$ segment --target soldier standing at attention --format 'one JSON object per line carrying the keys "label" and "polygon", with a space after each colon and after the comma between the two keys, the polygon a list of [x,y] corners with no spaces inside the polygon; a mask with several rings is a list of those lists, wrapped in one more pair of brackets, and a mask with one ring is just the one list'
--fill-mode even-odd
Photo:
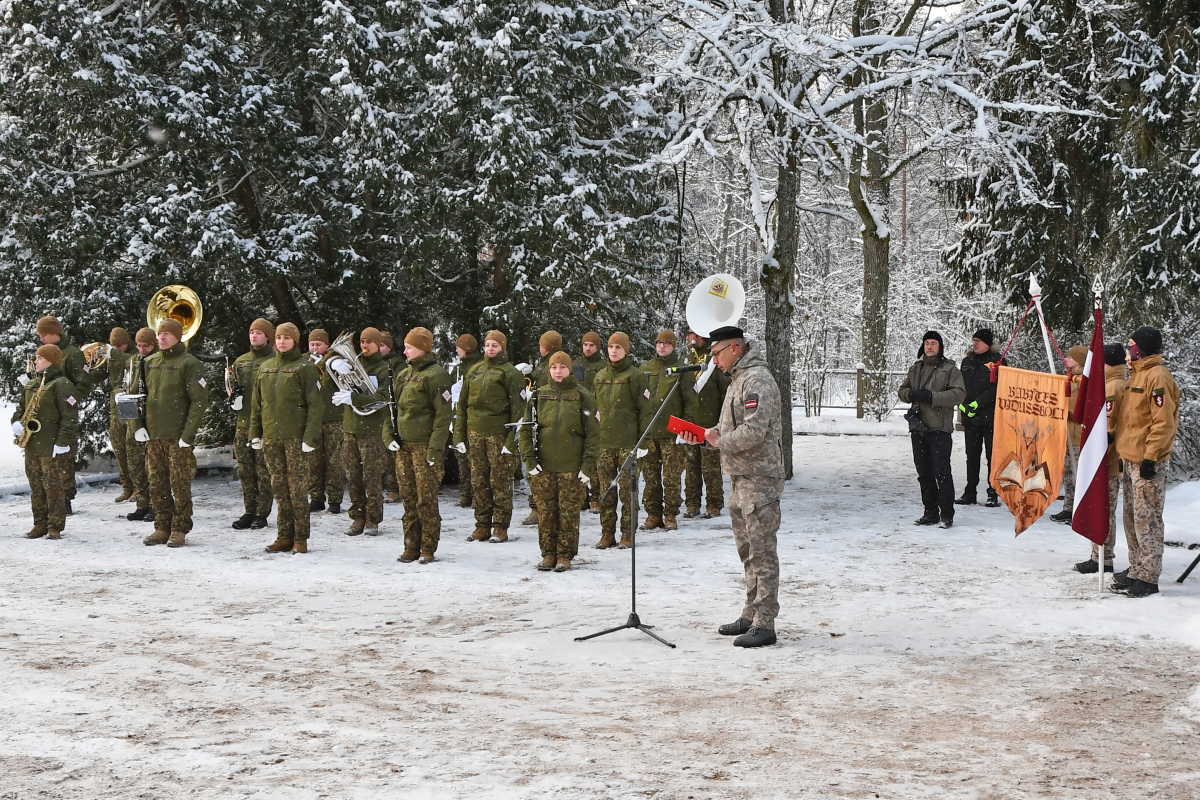
{"label": "soldier standing at attention", "polygon": [[[62,352],[62,362],[59,368],[62,373],[75,389],[77,400],[82,401],[92,385],[85,366],[85,355],[65,335],[61,324],[55,316],[44,316],[37,323],[36,330],[43,344],[55,344]],[[70,451],[59,455],[54,458],[62,475],[66,514],[73,515],[72,502],[76,495],[75,458],[78,451],[78,427],[70,433],[74,438],[70,443]]]}
{"label": "soldier standing at attention", "polygon": [[[609,363],[595,375],[594,386],[600,429],[597,460],[598,492],[601,496],[600,505],[601,538],[596,547],[602,549],[618,546],[624,549],[631,545],[632,506],[638,499],[631,496],[632,474],[628,471],[623,473],[617,490],[609,494],[608,489],[630,450],[634,448],[649,419],[650,394],[645,376],[628,357],[630,341],[626,334],[618,331],[610,336],[607,347]],[[618,496],[621,504],[620,524],[622,536],[619,545],[615,538]]]}
{"label": "soldier standing at attention", "polygon": [[537,568],[542,571],[567,571],[578,552],[579,516],[585,499],[589,476],[594,474],[599,441],[599,428],[594,397],[579,385],[573,374],[570,355],[560,350],[550,355],[548,370],[550,382],[536,389],[526,412],[525,422],[533,422],[536,407],[536,436],[532,425],[521,427],[521,450],[533,492],[537,497],[539,512],[539,542],[542,558]]}
{"label": "soldier standing at attention", "polygon": [[327,372],[326,353],[330,344],[328,333],[322,329],[314,329],[308,336],[309,357],[317,367],[323,403],[322,423],[320,440],[311,456],[309,512],[318,512],[326,509],[328,499],[328,514],[340,514],[345,482],[345,471],[342,465],[343,413],[333,404],[332,398],[337,386]]}
{"label": "soldier standing at attention", "polygon": [[[395,375],[405,368],[405,362],[401,353],[396,351],[392,335],[387,331],[380,331],[381,339],[380,353],[388,367],[385,376],[388,391],[390,392]],[[395,460],[389,456],[385,457],[384,491],[384,502],[390,504],[401,502],[401,496],[399,491],[397,470]],[[392,401],[396,398],[389,395],[387,400]],[[386,426],[391,426],[389,421]]]}
{"label": "soldier standing at attention", "polygon": [[[702,519],[707,519],[719,516],[724,505],[723,481],[719,449],[705,446],[683,448],[687,470],[685,484],[685,518],[693,518],[700,514],[702,484],[707,501]],[[718,427],[721,410],[730,379],[726,373],[718,369],[714,371],[701,391],[697,393],[695,416],[690,421],[705,428]],[[710,359],[708,340],[689,329],[687,340],[692,353],[689,363],[707,365]]]}
{"label": "soldier standing at attention", "polygon": [[[122,420],[125,430],[127,457],[131,479],[135,492],[136,510],[126,516],[129,521],[154,521],[154,513],[151,503],[146,454],[146,443],[137,439],[136,434],[143,423],[136,419]],[[145,395],[145,359],[157,350],[155,332],[149,328],[143,327],[135,335],[135,352],[128,361],[124,383],[126,394]]]}
{"label": "soldier standing at attention", "polygon": [[507,336],[493,329],[484,338],[484,358],[467,373],[458,404],[454,431],[456,451],[471,456],[472,495],[476,526],[468,541],[507,542],[512,512],[513,477],[517,464],[516,429],[508,426],[521,420],[525,407],[524,395],[525,377],[509,363],[506,352]]}
{"label": "soldier standing at attention", "polygon": [[320,440],[324,403],[320,390],[318,368],[296,347],[301,333],[293,323],[285,322],[277,327],[275,338],[276,355],[260,366],[251,401],[251,419],[249,429],[251,446],[265,457],[278,507],[276,521],[277,539],[265,549],[272,553],[287,552],[306,553],[310,530],[308,496],[311,456]]}
{"label": "soldier standing at attention", "polygon": [[[1119,420],[1127,383],[1127,370],[1125,348],[1118,344],[1108,344],[1104,348],[1106,411],[1109,444],[1107,452],[1108,476],[1109,528],[1104,546],[1103,563],[1105,572],[1113,572],[1114,551],[1116,532],[1116,515],[1122,474],[1121,463],[1115,444]],[[1075,571],[1086,574],[1095,574],[1100,568],[1099,546],[1091,543],[1091,559],[1075,564]],[[1132,527],[1125,529],[1130,554],[1137,551],[1136,530]]]}
{"label": "soldier standing at attention", "polygon": [[[665,371],[685,364],[675,349],[677,341],[673,331],[661,330],[655,340],[656,357],[640,367],[645,376],[651,400],[647,418],[651,420],[660,407],[667,404],[643,442],[643,449],[638,455],[645,482],[643,500],[647,513],[644,529],[678,530],[677,517],[682,502],[681,481],[687,457],[676,443],[676,436],[666,429],[670,414],[691,421],[696,412],[696,399],[694,391],[694,373],[670,375]],[[678,382],[678,390],[671,391]]]}
{"label": "soldier standing at attention", "polygon": [[[458,400],[461,393],[466,373],[484,358],[479,349],[478,342],[472,334],[461,334],[456,341],[456,351],[459,361],[450,371],[452,386],[452,407],[457,408]],[[468,508],[472,507],[472,497],[471,474],[469,452],[463,453],[456,450],[454,454],[458,465],[459,485],[459,507]]]}
{"label": "soldier standing at attention", "polygon": [[[66,508],[61,471],[54,460],[57,456],[68,455],[77,440],[78,401],[75,388],[62,373],[63,352],[55,345],[51,344],[37,348],[34,365],[36,376],[24,386],[20,402],[12,418],[12,430],[18,444],[24,448],[25,471],[30,487],[30,499],[34,523],[26,538],[34,539],[44,537],[57,540],[65,526]],[[33,433],[34,421],[41,427]]]}
{"label": "soldier standing at attention", "polygon": [[145,359],[146,390],[145,417],[135,435],[137,440],[146,444],[150,492],[155,514],[153,534],[142,541],[147,545],[166,544],[170,547],[181,547],[192,527],[192,506],[191,483],[196,471],[196,461],[192,447],[209,401],[201,362],[187,351],[181,340],[183,327],[177,320],[169,318],[159,322],[157,340],[159,350]]}
{"label": "soldier standing at attention", "polygon": [[[371,404],[387,402],[388,390],[385,385],[387,365],[380,351],[381,334],[375,327],[367,327],[360,334],[360,353],[358,360],[369,375],[375,390],[371,395],[349,390],[334,392],[333,404],[343,406],[343,466],[346,471],[350,501],[349,516],[353,521],[346,535],[355,536],[365,533],[370,536],[379,536],[378,527],[383,517],[383,494],[381,477],[384,473],[386,456],[382,438],[383,427],[388,424],[389,408],[385,406],[365,415],[355,411]],[[350,368],[342,359],[331,359],[327,366],[330,370],[349,372]]]}
{"label": "soldier standing at attention", "polygon": [[[549,357],[555,353],[562,351],[562,336],[556,331],[551,330],[544,333],[539,339],[539,350],[541,359],[532,374],[531,387],[534,391],[540,386],[548,385],[551,380],[549,373]],[[530,513],[522,522],[522,526],[537,525],[539,519],[536,494],[531,491],[529,498]]]}
{"label": "soldier standing at attention", "polygon": [[[594,383],[595,375],[608,363],[602,352],[603,344],[598,334],[592,330],[583,335],[581,347],[582,355],[573,363],[573,372],[576,378],[587,391],[594,392]],[[595,474],[591,474],[588,489],[588,505],[592,513],[599,513],[598,481]]]}
{"label": "soldier standing at attention", "polygon": [[395,375],[393,392],[396,399],[397,428],[401,439],[395,440],[390,424],[383,427],[383,438],[394,458],[403,504],[404,551],[398,560],[405,564],[419,559],[421,564],[433,562],[440,538],[441,524],[438,496],[453,413],[450,376],[433,355],[433,334],[425,327],[415,327],[404,338],[404,353],[408,364]]}
{"label": "soldier standing at attention", "polygon": [[125,391],[125,380],[128,363],[131,357],[129,350],[131,343],[129,335],[124,328],[114,327],[110,333],[107,369],[103,375],[97,376],[99,381],[107,378],[109,385],[109,432],[110,444],[117,464],[122,491],[113,502],[121,503],[135,497],[136,492],[128,465],[127,428],[126,422],[117,415],[116,396]]}
{"label": "soldier standing at attention", "polygon": [[248,333],[251,350],[235,359],[232,365],[235,388],[229,405],[237,414],[234,450],[244,503],[244,514],[231,524],[234,529],[260,529],[266,527],[273,500],[268,469],[262,451],[253,449],[249,444],[250,404],[259,368],[274,355],[273,341],[275,333],[273,324],[260,317],[252,323]]}

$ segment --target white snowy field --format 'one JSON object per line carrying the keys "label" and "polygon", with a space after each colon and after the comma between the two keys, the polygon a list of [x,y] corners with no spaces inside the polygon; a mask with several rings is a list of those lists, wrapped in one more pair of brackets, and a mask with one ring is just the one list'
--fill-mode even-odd
{"label": "white snowy field", "polygon": [[[241,496],[227,478],[196,481],[197,526],[183,550],[142,546],[149,525],[124,521],[114,487],[81,491],[63,541],[27,540],[27,497],[0,499],[0,798],[186,797],[339,798],[447,797],[864,798],[1196,798],[1200,785],[1200,574],[1181,586],[1172,582],[1196,552],[1169,547],[1161,595],[1140,601],[1097,591],[1095,578],[1071,571],[1088,546],[1063,526],[1043,520],[1016,540],[1005,509],[962,508],[951,531],[913,527],[920,512],[907,439],[899,437],[796,437],[796,479],[788,485],[780,541],[782,583],[778,646],[739,651],[714,628],[737,617],[744,589],[727,519],[682,521],[680,532],[644,534],[639,551],[639,613],[679,647],[673,651],[635,630],[577,644],[573,637],[621,623],[629,612],[629,551],[595,551],[599,518],[585,513],[580,558],[568,574],[536,573],[536,532],[520,527],[510,544],[467,544],[471,515],[443,493],[444,535],[435,565],[400,565],[399,506],[387,506],[383,537],[347,538],[345,519],[316,514],[309,556],[267,555],[274,531],[233,531]],[[1199,523],[1168,505],[1172,531],[1194,534]],[[960,439],[954,458],[962,481]]]}

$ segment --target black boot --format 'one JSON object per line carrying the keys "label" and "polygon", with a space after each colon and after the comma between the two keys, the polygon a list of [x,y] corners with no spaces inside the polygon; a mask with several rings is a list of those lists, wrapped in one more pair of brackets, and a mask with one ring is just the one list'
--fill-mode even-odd
{"label": "black boot", "polygon": [[236,520],[230,526],[235,529],[241,530],[250,528],[255,518],[253,514],[244,514]]}
{"label": "black boot", "polygon": [[752,627],[750,619],[740,618],[732,623],[721,625],[718,630],[719,634],[728,636],[731,635],[736,636],[747,633]]}
{"label": "black boot", "polygon": [[72,501],[68,499],[65,501],[66,511],[66,516],[71,516],[75,514],[72,507]]}
{"label": "black boot", "polygon": [[964,492],[962,496],[953,501],[958,505],[973,505],[977,504],[976,494]]}
{"label": "black boot", "polygon": [[1001,504],[998,495],[994,491],[990,490],[988,492],[988,498],[985,504],[985,507],[992,508],[999,507]]}
{"label": "black boot", "polygon": [[1050,520],[1057,522],[1068,524],[1070,524],[1072,519],[1072,511],[1063,510],[1056,514],[1050,516]]}
{"label": "black boot", "polygon": [[268,527],[268,521],[265,516],[261,517],[252,517],[252,520],[248,526],[252,529],[262,529]]}
{"label": "black boot", "polygon": [[940,518],[939,514],[935,512],[926,512],[922,517],[914,521],[914,524],[922,526],[938,524]]}
{"label": "black boot", "polygon": [[746,648],[753,648],[775,644],[777,640],[775,632],[769,629],[754,627],[752,625],[746,633],[739,636],[734,640],[734,646]]}
{"label": "black boot", "polygon": [[126,519],[130,521],[141,521],[145,520],[148,513],[150,513],[150,509],[148,507],[143,509],[138,509],[126,515]]}
{"label": "black boot", "polygon": [[155,520],[155,511],[151,508],[148,509],[143,521],[153,523]]}
{"label": "black boot", "polygon": [[[1090,559],[1089,560],[1077,563],[1074,568],[1077,572],[1085,574],[1096,574],[1099,569],[1097,562]],[[1104,566],[1104,572],[1113,572],[1113,567],[1110,563]]]}
{"label": "black boot", "polygon": [[328,514],[338,514],[342,513],[341,504],[339,503],[329,502],[327,509]]}
{"label": "black boot", "polygon": [[326,506],[324,500],[318,500],[314,499],[310,500],[310,504],[309,508],[311,513],[319,512],[324,510]]}
{"label": "black boot", "polygon": [[948,529],[953,527],[953,516],[941,518],[941,519],[937,526],[941,529]]}
{"label": "black boot", "polygon": [[1139,579],[1132,579],[1131,584],[1126,592],[1127,596],[1133,598],[1140,598],[1159,593],[1159,588],[1157,584],[1143,581]]}
{"label": "black boot", "polygon": [[1114,573],[1111,586],[1112,591],[1125,591],[1131,586],[1135,579],[1128,578],[1128,569]]}

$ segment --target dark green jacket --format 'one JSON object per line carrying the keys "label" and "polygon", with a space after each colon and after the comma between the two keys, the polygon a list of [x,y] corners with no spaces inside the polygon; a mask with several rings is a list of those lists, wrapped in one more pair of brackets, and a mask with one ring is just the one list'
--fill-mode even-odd
{"label": "dark green jacket", "polygon": [[31,436],[26,447],[26,454],[41,457],[52,457],[53,446],[73,447],[77,438],[78,404],[80,400],[74,386],[64,376],[59,367],[50,366],[44,373],[33,378],[25,387],[12,421],[19,422],[45,380],[45,386],[33,417],[41,426],[39,431]]}
{"label": "dark green jacket", "polygon": [[110,348],[108,360],[105,370],[93,377],[95,386],[107,379],[109,386],[110,412],[115,412],[116,406],[115,396],[125,391],[125,384],[127,367],[133,356],[127,352],[122,352],[114,348]]}
{"label": "dark green jacket", "polygon": [[93,378],[85,369],[86,360],[82,351],[63,336],[57,344],[63,355],[63,362],[60,368],[61,372],[73,386],[80,399],[87,394],[94,385]]}
{"label": "dark green jacket", "polygon": [[232,365],[234,385],[243,387],[243,402],[241,408],[236,412],[237,416],[236,428],[247,427],[250,423],[251,410],[250,405],[254,390],[258,371],[264,363],[275,355],[273,343],[269,342],[262,347],[254,349],[238,357]]}
{"label": "dark green jacket", "polygon": [[[670,414],[692,422],[696,412],[696,397],[693,387],[696,373],[686,373],[675,375],[666,375],[665,370],[671,367],[685,366],[685,362],[677,350],[665,358],[656,357],[641,365],[640,369],[646,376],[651,402],[647,412],[646,425],[665,401],[665,407],[650,431],[648,438],[667,438],[676,436],[667,430]],[[673,393],[670,389],[678,383],[678,388]]]}
{"label": "dark green jacket", "polygon": [[609,362],[599,350],[592,357],[582,355],[574,360],[573,367],[573,373],[585,389],[591,392],[594,388],[594,377]]}
{"label": "dark green jacket", "polygon": [[[397,403],[397,427],[403,444],[427,445],[427,460],[438,463],[446,448],[453,416],[453,407],[451,403],[451,377],[431,353],[411,362],[395,376],[393,388]],[[386,446],[394,440],[390,427],[385,424],[382,434]]]}
{"label": "dark green jacket", "polygon": [[616,363],[609,363],[597,373],[594,379],[594,393],[599,416],[600,432],[599,448],[616,448],[627,450],[633,448],[649,420],[645,412],[650,408],[650,395],[645,375],[628,357]]}
{"label": "dark green jacket", "polygon": [[599,446],[600,429],[596,416],[596,404],[594,396],[585,390],[573,376],[568,376],[560,383],[552,382],[539,388],[528,405],[524,420],[531,421],[536,402],[538,435],[537,452],[534,452],[532,426],[522,426],[520,430],[520,444],[522,456],[528,470],[536,465],[546,472],[576,473],[581,471],[590,476],[595,475]]}
{"label": "dark green jacket", "polygon": [[[135,348],[133,352],[126,361],[125,372],[122,382],[124,392],[133,395],[146,393],[146,387],[142,381],[143,368],[141,368],[143,358]],[[127,423],[132,424],[134,430],[144,425],[144,420],[126,420]],[[144,408],[144,397],[142,404]],[[150,355],[154,355],[155,350]]]}
{"label": "dark green jacket", "polygon": [[[327,350],[325,354],[314,360],[320,376],[319,383],[324,406],[322,418],[323,422],[342,421],[342,409],[332,403],[333,394],[337,391],[337,387],[328,372],[327,361],[333,353]],[[313,360],[311,354],[308,359]]]}
{"label": "dark green jacket", "polygon": [[455,443],[466,443],[468,431],[493,436],[506,436],[504,446],[513,454],[517,453],[515,429],[505,426],[521,420],[525,407],[525,376],[510,364],[506,353],[502,351],[495,357],[485,357],[467,372],[459,400],[454,429]]}
{"label": "dark green jacket", "polygon": [[[359,355],[359,361],[370,376],[374,377],[378,387],[373,394],[352,393],[351,400],[354,406],[361,409],[373,402],[387,402],[389,393],[386,383],[388,364],[379,352],[369,355]],[[370,414],[360,415],[347,405],[343,412],[343,433],[350,434],[381,437],[384,427],[390,426],[390,409],[386,406]]]}
{"label": "dark green jacket", "polygon": [[[725,396],[732,378],[720,369],[715,369],[703,389],[696,394],[696,408],[693,416],[687,420],[707,428],[714,428],[718,426]],[[708,346],[698,349],[692,348],[689,363],[708,365],[710,356]],[[693,386],[703,373],[694,373]]]}
{"label": "dark green jacket", "polygon": [[475,365],[481,362],[484,357],[481,352],[476,352],[471,354],[460,360],[458,364],[453,365],[449,371],[452,383],[457,383],[465,379],[466,373]]}
{"label": "dark green jacket", "polygon": [[145,419],[142,426],[147,428],[150,439],[182,440],[193,445],[209,401],[203,366],[199,360],[187,352],[183,343],[179,342],[169,350],[156,352],[145,359],[145,371],[147,387]]}
{"label": "dark green jacket", "polygon": [[248,437],[268,439],[299,439],[314,449],[319,444],[324,405],[319,386],[319,372],[308,356],[295,347],[286,353],[278,353],[259,366],[253,394],[250,403],[251,417]]}

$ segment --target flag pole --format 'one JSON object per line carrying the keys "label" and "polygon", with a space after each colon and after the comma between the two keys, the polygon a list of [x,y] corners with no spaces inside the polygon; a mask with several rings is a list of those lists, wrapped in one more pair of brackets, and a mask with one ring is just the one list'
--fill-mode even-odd
{"label": "flag pole", "polygon": [[1055,367],[1053,354],[1047,325],[1045,320],[1041,303],[1042,291],[1035,274],[1030,274],[1029,289],[1031,298],[1035,305],[1040,324],[1049,365],[1049,370],[1051,374],[1057,374]]}
{"label": "flag pole", "polygon": [[[1097,588],[1100,593],[1104,593],[1105,557],[1105,544],[1097,545],[1098,560],[1098,581]],[[1100,277],[1097,273],[1092,286],[1094,297],[1094,311],[1102,308],[1102,299],[1103,285]],[[1095,379],[1096,375],[1095,370],[1097,366],[1094,362],[1092,368],[1093,372],[1089,375],[1089,380]],[[1102,380],[1105,375],[1102,362],[1100,374]],[[1110,508],[1110,514],[1115,513]],[[1104,489],[1107,493],[1107,484]],[[1106,474],[1106,485],[1107,483],[1107,469]],[[1096,355],[1093,353],[1093,360]]]}

